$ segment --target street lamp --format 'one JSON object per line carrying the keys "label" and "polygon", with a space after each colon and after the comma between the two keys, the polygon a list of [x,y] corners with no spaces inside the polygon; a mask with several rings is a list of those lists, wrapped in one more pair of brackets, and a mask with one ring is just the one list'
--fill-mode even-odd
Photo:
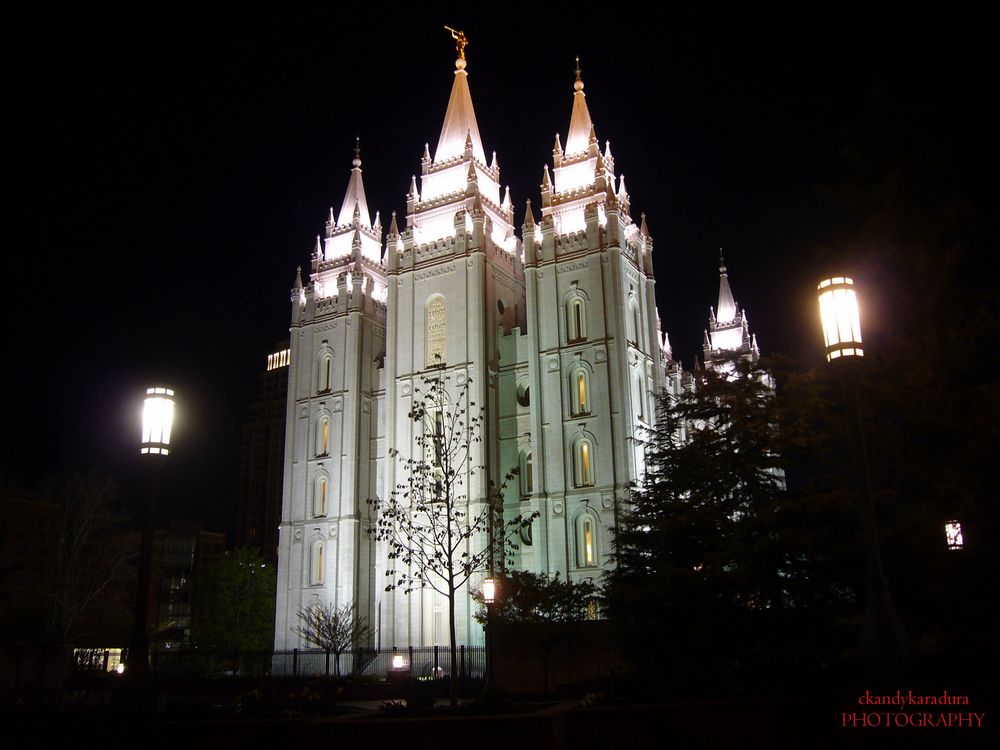
{"label": "street lamp", "polygon": [[487,664],[486,685],[488,691],[494,687],[494,671],[495,651],[494,647],[495,635],[493,624],[493,610],[497,588],[497,581],[490,576],[482,580],[482,592],[483,600],[486,606],[487,618],[486,626]]}
{"label": "street lamp", "polygon": [[152,564],[154,511],[159,492],[160,474],[165,456],[169,456],[174,412],[174,390],[163,387],[151,387],[146,390],[144,402],[140,446],[140,454],[147,457],[145,461],[148,467],[148,484],[141,542],[134,622],[127,661],[128,673],[137,683],[145,683],[149,677],[149,606]]}
{"label": "street lamp", "polygon": [[849,412],[849,440],[855,471],[866,574],[866,606],[860,646],[861,653],[878,666],[885,675],[896,672],[907,655],[906,639],[896,613],[882,564],[864,429],[860,407],[857,368],[863,355],[859,305],[853,279],[846,276],[834,276],[821,281],[817,288],[821,321],[825,340],[827,361],[833,363],[840,378],[846,405]]}

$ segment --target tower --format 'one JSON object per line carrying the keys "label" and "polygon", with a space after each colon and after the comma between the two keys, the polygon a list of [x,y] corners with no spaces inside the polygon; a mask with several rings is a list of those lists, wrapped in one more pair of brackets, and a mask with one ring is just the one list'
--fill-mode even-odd
{"label": "tower", "polygon": [[710,308],[709,326],[704,335],[704,355],[705,367],[726,367],[725,361],[731,362],[734,357],[748,357],[755,359],[760,356],[755,336],[750,333],[748,320],[744,309],[739,308],[735,301],[729,282],[727,270],[720,250],[720,286],[717,309]]}
{"label": "tower", "polygon": [[373,594],[373,549],[366,531],[367,500],[378,490],[383,465],[375,448],[379,441],[384,388],[383,368],[386,318],[386,274],[381,262],[382,231],[378,213],[371,219],[363,183],[360,153],[356,147],[346,194],[338,214],[331,207],[324,237],[317,237],[308,284],[304,286],[299,269],[291,295],[290,357],[286,418],[283,497],[279,542],[275,648],[295,648],[301,644],[291,629],[297,624],[296,613],[314,599],[339,606],[353,602],[362,614],[371,611]]}

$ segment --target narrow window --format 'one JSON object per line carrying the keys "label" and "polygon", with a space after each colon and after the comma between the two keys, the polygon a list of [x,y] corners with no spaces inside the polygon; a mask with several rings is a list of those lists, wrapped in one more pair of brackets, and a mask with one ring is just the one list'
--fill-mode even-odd
{"label": "narrow window", "polygon": [[594,566],[594,546],[593,523],[591,519],[587,518],[583,523],[584,528],[583,543],[584,547],[583,564],[587,566]]}
{"label": "narrow window", "polygon": [[582,437],[574,444],[575,448],[574,465],[574,474],[575,486],[579,487],[590,486],[594,485],[593,476],[593,450],[590,441]]}
{"label": "narrow window", "polygon": [[576,369],[571,376],[571,392],[572,406],[571,411],[573,415],[584,415],[590,413],[589,392],[589,380],[588,373],[583,369]]}
{"label": "narrow window", "polygon": [[330,438],[330,427],[329,418],[325,416],[321,418],[317,427],[316,444],[316,456],[323,456],[329,454]]}
{"label": "narrow window", "polygon": [[533,491],[533,478],[532,474],[533,468],[533,455],[530,451],[526,453],[521,452],[520,471],[520,493],[522,497],[527,497],[531,495]]}
{"label": "narrow window", "polygon": [[629,299],[629,313],[627,337],[629,342],[638,348],[641,332],[641,323],[639,314],[639,310],[634,297]]}
{"label": "narrow window", "polygon": [[586,339],[586,326],[584,300],[580,297],[573,297],[567,304],[567,316],[568,342],[572,343]]}
{"label": "narrow window", "polygon": [[317,479],[314,496],[313,516],[323,516],[327,515],[328,495],[328,485],[326,476],[321,476]]}
{"label": "narrow window", "polygon": [[310,552],[310,585],[319,585],[324,582],[325,568],[325,547],[322,540],[318,540],[313,543]]}

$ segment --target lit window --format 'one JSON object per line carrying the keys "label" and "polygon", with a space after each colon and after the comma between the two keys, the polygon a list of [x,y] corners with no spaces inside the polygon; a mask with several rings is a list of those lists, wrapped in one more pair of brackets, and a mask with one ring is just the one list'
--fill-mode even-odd
{"label": "lit window", "polygon": [[330,438],[330,423],[328,417],[323,416],[317,426],[316,443],[316,456],[324,456],[329,454]]}
{"label": "lit window", "polygon": [[325,354],[321,359],[320,364],[320,373],[319,382],[320,386],[319,391],[324,392],[331,390],[332,358],[329,354]]}
{"label": "lit window", "polygon": [[589,439],[583,438],[579,438],[574,444],[574,484],[578,487],[591,486],[594,484],[593,473],[593,447]]}
{"label": "lit window", "polygon": [[569,343],[585,340],[587,336],[586,329],[585,300],[582,297],[574,296],[567,302],[567,317],[568,339]]}
{"label": "lit window", "polygon": [[570,381],[571,391],[571,413],[574,415],[585,415],[590,413],[589,391],[589,377],[587,371],[581,368],[572,372]]}
{"label": "lit window", "polygon": [[596,528],[594,519],[589,513],[585,512],[577,519],[576,527],[577,543],[577,567],[592,567],[596,566],[597,555],[596,550]]}
{"label": "lit window", "polygon": [[964,542],[962,529],[960,521],[955,520],[945,523],[945,529],[947,544],[949,550],[961,550],[964,546]]}
{"label": "lit window", "polygon": [[312,545],[310,549],[310,557],[309,580],[310,585],[319,585],[323,584],[325,575],[325,546],[322,540],[316,540]]}
{"label": "lit window", "polygon": [[313,512],[313,516],[323,516],[327,515],[328,499],[328,482],[326,476],[321,476],[317,479],[314,493]]}

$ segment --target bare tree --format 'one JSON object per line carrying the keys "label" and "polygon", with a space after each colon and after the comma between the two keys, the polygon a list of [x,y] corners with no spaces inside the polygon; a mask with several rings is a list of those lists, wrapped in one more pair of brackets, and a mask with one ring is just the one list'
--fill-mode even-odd
{"label": "bare tree", "polygon": [[406,594],[429,587],[448,600],[451,670],[451,705],[457,703],[457,647],[455,607],[457,594],[476,573],[501,569],[517,547],[515,541],[521,528],[529,525],[538,514],[525,517],[519,515],[504,522],[502,491],[518,470],[510,471],[499,486],[487,479],[485,498],[469,498],[469,488],[487,468],[474,464],[473,446],[481,443],[485,425],[482,411],[469,398],[470,378],[453,393],[449,392],[447,376],[423,379],[423,388],[414,389],[415,400],[408,417],[417,425],[414,455],[409,457],[393,452],[407,476],[384,500],[369,500],[376,523],[368,532],[388,546],[387,592],[401,587]]}
{"label": "bare tree", "polygon": [[335,661],[335,674],[340,677],[340,657],[346,651],[367,641],[370,630],[367,618],[358,615],[354,603],[346,604],[339,607],[332,603],[324,604],[314,601],[298,611],[299,624],[293,626],[292,630],[303,637],[306,641],[326,651],[327,655],[327,672],[329,672],[329,656],[333,653]]}

